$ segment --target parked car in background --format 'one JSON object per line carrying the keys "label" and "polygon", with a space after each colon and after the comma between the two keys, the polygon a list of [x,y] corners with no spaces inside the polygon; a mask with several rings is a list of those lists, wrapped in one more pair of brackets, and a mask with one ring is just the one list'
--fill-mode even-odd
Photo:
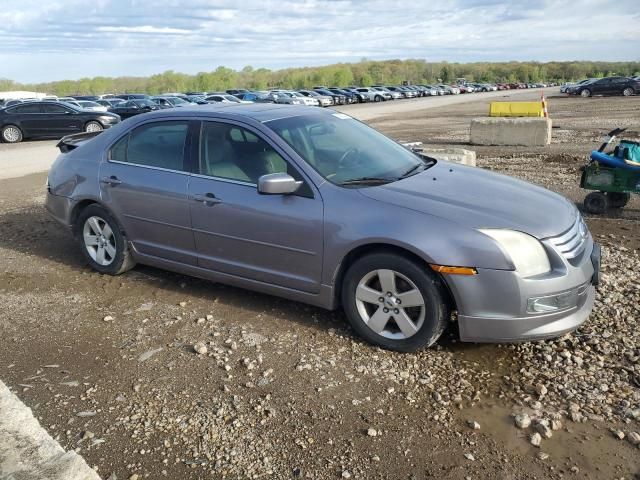
{"label": "parked car in background", "polygon": [[120,116],[107,112],[97,112],[75,108],[69,104],[53,101],[38,101],[18,104],[0,109],[0,136],[5,143],[16,143],[28,138],[59,138],[65,135],[82,132],[97,132],[107,129],[120,122]]}
{"label": "parked car in background", "polygon": [[323,95],[316,91],[312,90],[298,90],[298,94],[299,93],[307,97],[312,97],[318,100],[320,107],[326,107],[334,105],[333,97],[325,95]]}
{"label": "parked car in background", "polygon": [[115,95],[115,98],[119,98],[124,100],[143,99],[148,99],[150,95],[144,94],[118,94],[120,95]]}
{"label": "parked car in background", "polygon": [[165,108],[180,107],[188,105],[194,105],[191,102],[184,98],[180,96],[174,96],[163,95],[157,96],[150,97],[150,100]]}
{"label": "parked car in background", "polygon": [[140,98],[126,101],[118,104],[110,109],[110,112],[117,114],[123,119],[126,119],[136,115],[153,111],[159,110],[160,106],[147,98]]}
{"label": "parked car in background", "polygon": [[365,97],[367,102],[381,102],[385,100],[384,95],[380,92],[379,92],[370,87],[360,87],[355,90]]}
{"label": "parked car in background", "polygon": [[390,100],[399,99],[401,96],[397,93],[399,92],[393,92],[389,91],[386,87],[380,86],[371,86],[370,88],[375,91],[380,93],[385,101]]}
{"label": "parked car in background", "polygon": [[589,97],[593,95],[620,95],[629,96],[637,94],[640,90],[640,81],[627,77],[614,76],[597,79],[591,79],[578,85],[568,88],[567,93],[574,95],[579,95],[583,97]]}
{"label": "parked car in background", "polygon": [[83,110],[87,110],[99,112],[105,112],[109,109],[107,107],[93,101],[83,100],[77,100],[75,103],[79,105]]}
{"label": "parked car in background", "polygon": [[342,105],[348,103],[346,95],[332,92],[326,88],[314,87],[314,91],[318,92],[319,94],[331,97],[333,100],[334,105]]}
{"label": "parked car in background", "polygon": [[272,92],[274,99],[274,103],[280,104],[295,105],[305,105],[303,98],[308,98],[303,95],[298,96],[292,94],[295,92],[291,92],[283,90],[276,90]]}
{"label": "parked car in background", "polygon": [[233,95],[225,93],[218,93],[209,95],[204,99],[209,103],[250,103],[252,102],[242,100],[238,98]]}
{"label": "parked car in background", "polygon": [[246,93],[239,93],[234,95],[238,99],[250,102],[259,103],[273,103],[273,102],[268,95],[260,92],[250,92]]}
{"label": "parked car in background", "polygon": [[[128,121],[91,139],[68,137],[60,141],[61,152],[48,173],[45,208],[75,236],[85,261],[100,274],[116,275],[126,272],[138,262],[330,309],[342,308],[355,332],[368,341],[387,349],[409,352],[433,345],[451,320],[451,311],[457,311],[457,330],[461,340],[477,342],[512,342],[556,337],[580,327],[593,309],[599,275],[600,251],[573,202],[544,188],[482,169],[420,157],[372,128],[343,114],[302,106],[211,105],[164,110]],[[185,148],[187,141],[198,148]]]}
{"label": "parked car in background", "polygon": [[357,94],[353,92],[346,89],[342,89],[337,87],[332,87],[328,88],[328,90],[333,93],[346,96],[347,100],[347,103],[359,103],[359,100]]}
{"label": "parked car in background", "polygon": [[357,102],[360,103],[365,103],[369,101],[371,101],[370,100],[369,96],[362,93],[363,92],[358,92],[358,87],[344,87],[341,89],[350,92],[354,95]]}
{"label": "parked car in background", "polygon": [[100,99],[101,97],[97,95],[74,95],[70,97],[76,100],[91,101],[95,101]]}
{"label": "parked car in background", "polygon": [[320,106],[320,103],[318,99],[314,97],[308,96],[306,96],[298,92],[294,91],[287,91],[286,94],[291,96],[291,97],[299,99],[302,103],[302,105],[309,106]]}
{"label": "parked car in background", "polygon": [[201,105],[209,103],[205,100],[205,95],[186,95],[186,98],[189,103],[193,104],[197,104]]}
{"label": "parked car in background", "polygon": [[109,109],[114,106],[125,101],[125,100],[114,98],[110,99],[102,99],[96,100],[96,103],[105,107],[107,107],[107,109]]}

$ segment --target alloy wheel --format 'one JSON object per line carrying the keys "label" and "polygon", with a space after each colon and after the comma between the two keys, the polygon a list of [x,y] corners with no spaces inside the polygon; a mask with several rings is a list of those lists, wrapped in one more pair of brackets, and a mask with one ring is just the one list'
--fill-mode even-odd
{"label": "alloy wheel", "polygon": [[631,88],[627,88],[623,90],[623,95],[626,96],[631,96],[633,93],[633,89]]}
{"label": "alloy wheel", "polygon": [[86,125],[85,130],[85,132],[91,133],[96,132],[102,131],[103,129],[102,125],[97,122],[90,122]]}
{"label": "alloy wheel", "polygon": [[13,143],[19,141],[21,134],[20,135],[20,131],[17,127],[11,126],[7,126],[3,131],[3,136],[4,140],[10,143]]}
{"label": "alloy wheel", "polygon": [[362,320],[373,332],[388,339],[399,340],[410,338],[420,330],[425,319],[425,300],[417,286],[407,277],[396,271],[385,269],[380,269],[369,272],[361,279],[356,289],[355,300],[358,312]]}
{"label": "alloy wheel", "polygon": [[92,259],[100,266],[108,266],[114,261],[117,252],[115,236],[111,227],[105,220],[97,216],[90,216],[85,222],[83,228],[83,241],[86,249]]}

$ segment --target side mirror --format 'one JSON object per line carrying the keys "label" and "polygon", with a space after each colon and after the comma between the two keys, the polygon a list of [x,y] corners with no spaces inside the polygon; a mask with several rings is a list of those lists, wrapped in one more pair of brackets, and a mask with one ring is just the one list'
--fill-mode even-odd
{"label": "side mirror", "polygon": [[274,194],[285,195],[295,193],[302,184],[302,181],[297,181],[291,176],[285,173],[275,173],[271,174],[262,175],[258,180],[258,192],[262,194]]}

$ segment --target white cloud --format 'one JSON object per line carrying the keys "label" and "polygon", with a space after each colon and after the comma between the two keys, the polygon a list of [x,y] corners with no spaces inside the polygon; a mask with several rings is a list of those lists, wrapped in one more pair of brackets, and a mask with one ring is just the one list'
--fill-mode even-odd
{"label": "white cloud", "polygon": [[633,27],[640,17],[629,13],[637,10],[637,0],[511,0],[455,0],[451,2],[407,2],[401,5],[385,0],[159,0],[152,3],[141,0],[99,0],[88,3],[83,0],[23,0],[18,3],[6,5],[0,13],[0,75],[25,82],[98,75],[145,75],[170,69],[188,72],[212,70],[220,65],[241,68],[245,65],[273,68],[358,60],[362,58],[423,58],[434,61],[566,60],[579,59],[606,60],[638,60],[639,33]]}

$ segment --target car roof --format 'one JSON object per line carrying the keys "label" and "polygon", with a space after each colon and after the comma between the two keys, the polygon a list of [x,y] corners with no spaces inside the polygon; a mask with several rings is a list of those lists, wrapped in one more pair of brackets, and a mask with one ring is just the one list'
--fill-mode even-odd
{"label": "car roof", "polygon": [[186,106],[176,110],[172,109],[162,110],[146,114],[145,117],[156,116],[166,118],[192,116],[197,117],[216,116],[221,114],[225,116],[239,118],[249,118],[259,122],[266,122],[277,119],[288,118],[310,114],[325,114],[336,113],[331,110],[321,110],[316,107],[308,107],[299,105],[271,104],[258,103],[248,104],[212,104],[192,106]]}

